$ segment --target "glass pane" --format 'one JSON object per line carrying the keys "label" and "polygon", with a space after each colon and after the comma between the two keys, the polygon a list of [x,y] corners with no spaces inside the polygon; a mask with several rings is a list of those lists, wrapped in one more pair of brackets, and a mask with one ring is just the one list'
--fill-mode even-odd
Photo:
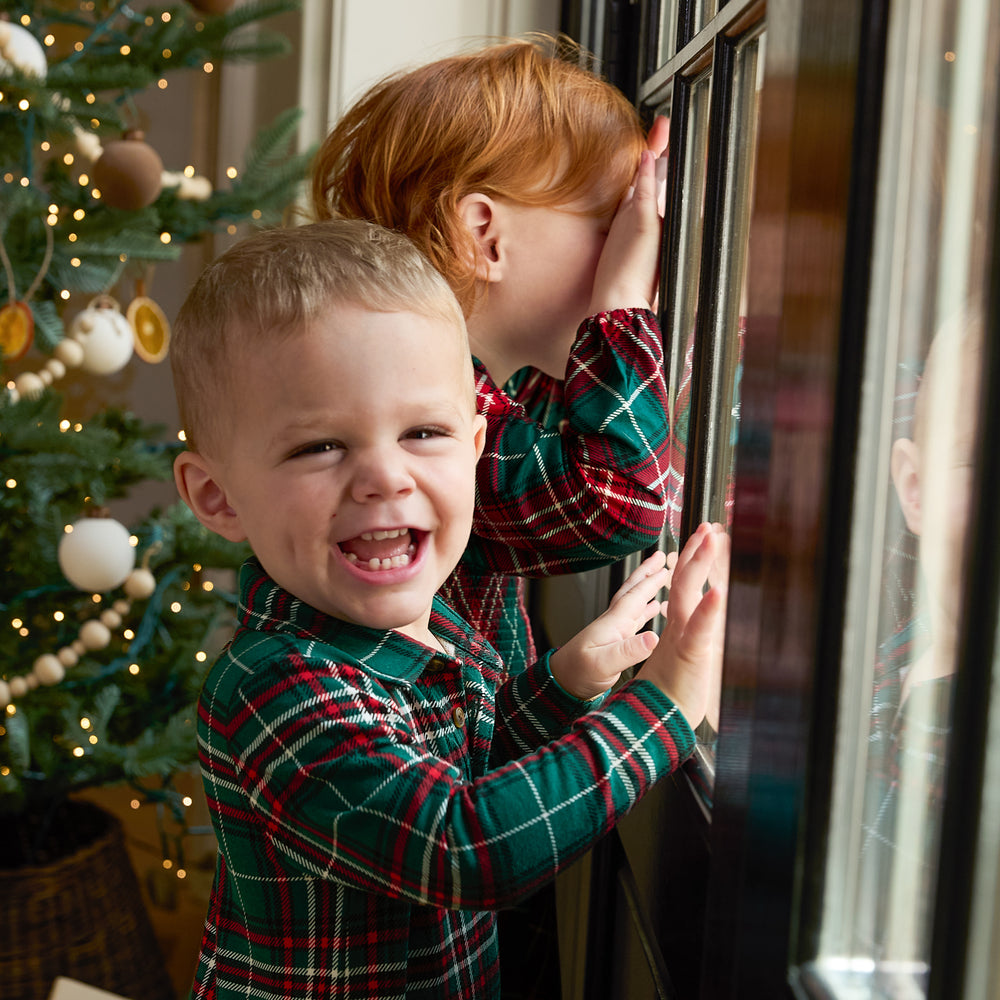
{"label": "glass pane", "polygon": [[[732,520],[735,447],[739,429],[739,393],[745,325],[746,280],[750,213],[753,199],[760,94],[763,77],[765,35],[762,28],[743,38],[736,48],[732,100],[732,114],[726,138],[726,170],[722,222],[722,241],[718,257],[721,274],[718,302],[714,304],[712,371],[712,395],[705,405],[711,415],[707,462],[709,487],[699,519],[723,523],[729,532]],[[705,721],[698,730],[699,756],[703,769],[713,774],[721,691],[718,691]],[[703,776],[703,785],[709,785],[708,776]]]}
{"label": "glass pane", "polygon": [[701,257],[711,84],[711,73],[707,71],[691,83],[688,95],[687,137],[684,146],[682,206],[680,210],[678,256],[675,273],[669,276],[675,294],[673,313],[668,319],[670,355],[666,360],[670,432],[669,468],[667,481],[668,529],[674,548],[680,535],[685,459],[688,428],[695,318],[698,304],[699,264]]}
{"label": "glass pane", "polygon": [[950,708],[958,617],[981,366],[983,279],[987,249],[980,219],[993,194],[995,154],[997,10],[992,0],[920,0],[891,8],[873,265],[854,505],[834,791],[819,952],[809,973],[839,997],[923,997],[929,965],[944,776],[951,728]]}
{"label": "glass pane", "polygon": [[718,0],[695,0],[692,33],[692,37],[705,26],[718,11]]}
{"label": "glass pane", "polygon": [[742,40],[736,50],[731,119],[727,137],[727,157],[723,212],[723,245],[720,249],[719,266],[722,272],[719,301],[715,309],[714,340],[718,346],[713,359],[713,397],[709,404],[713,420],[709,461],[711,490],[701,517],[731,526],[733,498],[734,453],[739,421],[739,387],[745,319],[746,284],[749,223],[753,194],[760,92],[763,73],[765,36],[761,31]]}
{"label": "glass pane", "polygon": [[680,5],[685,0],[661,0],[658,13],[658,53],[657,66],[664,65],[677,51],[677,38],[678,20]]}

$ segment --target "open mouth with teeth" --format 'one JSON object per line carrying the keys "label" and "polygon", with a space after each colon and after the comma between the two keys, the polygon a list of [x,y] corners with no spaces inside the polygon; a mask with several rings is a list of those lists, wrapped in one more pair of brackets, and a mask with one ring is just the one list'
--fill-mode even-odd
{"label": "open mouth with teeth", "polygon": [[366,531],[356,537],[340,541],[339,546],[348,562],[360,569],[372,572],[381,572],[407,566],[415,554],[419,543],[418,532],[405,528]]}

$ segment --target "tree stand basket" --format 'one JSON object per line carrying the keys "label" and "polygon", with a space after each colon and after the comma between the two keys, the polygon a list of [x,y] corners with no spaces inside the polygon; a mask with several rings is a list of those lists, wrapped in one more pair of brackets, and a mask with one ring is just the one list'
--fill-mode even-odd
{"label": "tree stand basket", "polygon": [[174,1000],[173,991],[126,848],[120,822],[107,811],[85,802],[70,802],[69,822],[78,830],[92,828],[97,836],[67,855],[44,865],[0,870],[0,994],[7,1000],[46,1000],[57,976],[65,976],[134,1000]]}

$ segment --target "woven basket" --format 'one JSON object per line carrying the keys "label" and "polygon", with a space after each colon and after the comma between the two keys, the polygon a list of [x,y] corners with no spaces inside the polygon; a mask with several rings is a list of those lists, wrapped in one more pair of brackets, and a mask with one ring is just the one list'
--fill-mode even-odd
{"label": "woven basket", "polygon": [[46,1000],[57,976],[66,976],[133,1000],[173,1000],[173,990],[128,856],[119,820],[106,811],[86,802],[72,802],[71,821],[77,830],[91,828],[97,833],[90,843],[47,865],[0,870],[0,995],[6,1000]]}

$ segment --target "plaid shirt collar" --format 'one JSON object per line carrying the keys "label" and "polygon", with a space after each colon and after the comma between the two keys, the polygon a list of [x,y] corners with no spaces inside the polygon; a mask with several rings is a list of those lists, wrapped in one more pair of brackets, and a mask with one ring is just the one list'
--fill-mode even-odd
{"label": "plaid shirt collar", "polygon": [[[281,588],[265,571],[256,557],[250,557],[240,570],[240,603],[238,609],[240,628],[263,632],[286,632],[297,638],[335,646],[340,657],[346,655],[353,658],[373,675],[398,682],[414,682],[432,661],[439,665],[445,658],[444,654],[394,630],[376,629],[338,619],[312,607]],[[500,667],[500,658],[488,643],[474,633],[470,626],[439,597],[434,596],[430,624],[432,631],[455,649],[459,656],[493,660]]]}

